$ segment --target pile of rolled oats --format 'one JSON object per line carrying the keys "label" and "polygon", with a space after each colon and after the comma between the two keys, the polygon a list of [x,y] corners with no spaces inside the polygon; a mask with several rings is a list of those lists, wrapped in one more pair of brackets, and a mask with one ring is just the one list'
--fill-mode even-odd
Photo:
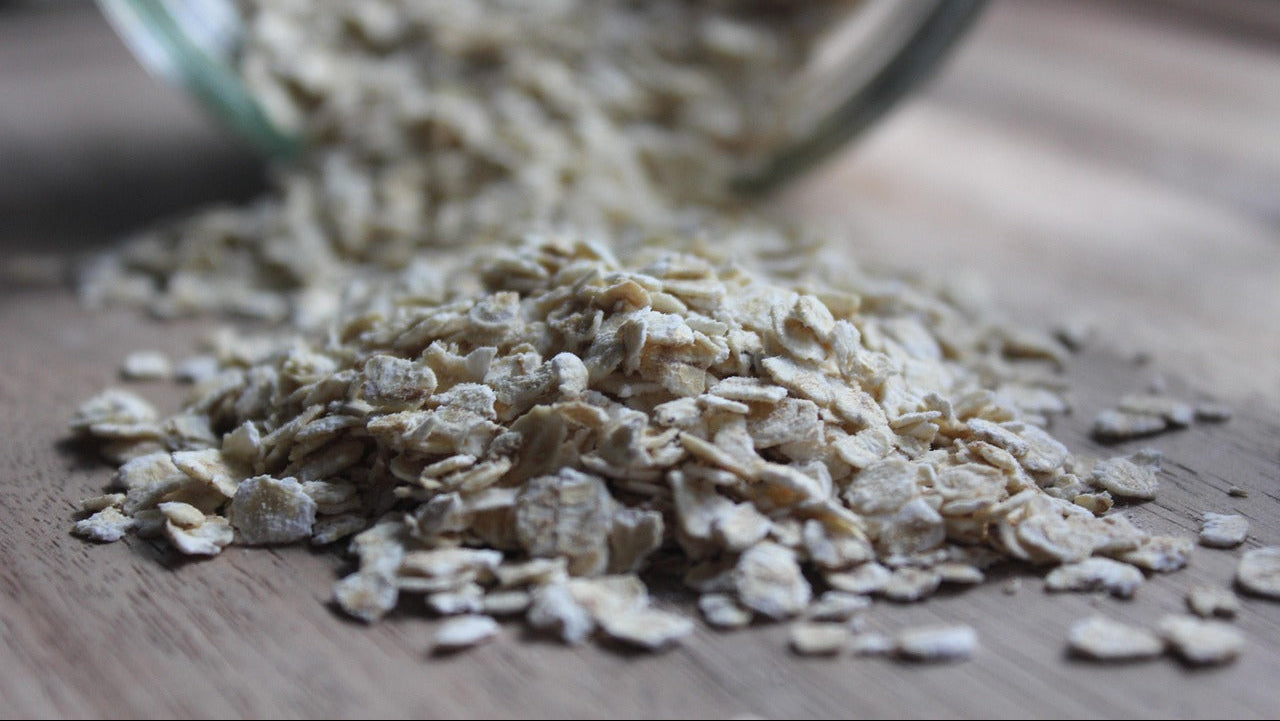
{"label": "pile of rolled oats", "polygon": [[[981,583],[986,566],[1003,558],[1056,566],[1049,587],[1132,595],[1146,571],[1174,571],[1187,562],[1191,540],[1148,535],[1110,507],[1114,498],[1150,499],[1157,485],[1149,457],[1116,458],[1091,464],[1075,458],[1041,426],[1044,394],[1004,361],[1029,347],[998,342],[999,334],[945,332],[964,318],[941,301],[828,287],[801,289],[701,255],[653,248],[624,264],[607,247],[574,237],[544,237],[486,253],[470,279],[424,281],[373,291],[349,308],[327,334],[264,347],[223,339],[219,371],[201,381],[186,408],[166,420],[128,391],[112,390],[85,405],[74,426],[104,440],[119,460],[118,492],[88,501],[80,534],[111,541],[129,531],[164,535],[182,553],[213,556],[228,544],[348,543],[359,568],[334,587],[340,607],[360,619],[375,621],[408,596],[425,596],[428,609],[466,618],[441,629],[444,647],[482,640],[497,630],[483,615],[518,615],[572,643],[599,633],[644,647],[658,648],[693,630],[689,619],[653,606],[638,572],[678,573],[714,626],[739,627],[760,619],[802,619],[792,643],[803,652],[828,653],[849,645],[872,596],[903,602],[924,600],[942,586]],[[910,634],[889,647],[910,658],[964,656],[974,645],[971,630]],[[988,374],[1003,367],[1006,392],[991,391]]]}
{"label": "pile of rolled oats", "polygon": [[[349,550],[357,565],[333,590],[346,613],[372,623],[412,596],[443,617],[436,646],[449,651],[498,635],[497,617],[516,617],[571,644],[600,636],[655,650],[692,632],[689,616],[650,596],[645,579],[673,576],[697,596],[697,611],[716,628],[792,620],[791,647],[804,654],[887,654],[921,661],[969,658],[979,641],[967,625],[908,628],[892,637],[864,630],[872,599],[921,602],[942,587],[981,585],[991,564],[1008,561],[1049,568],[1045,589],[1133,596],[1148,575],[1185,566],[1193,540],[1145,533],[1112,504],[1156,497],[1159,456],[1148,452],[1096,461],[1075,456],[1045,429],[1069,407],[1055,372],[1068,351],[1050,335],[1009,328],[958,296],[860,272],[843,249],[735,210],[722,189],[750,132],[751,109],[780,96],[781,83],[841,2],[540,0],[535,3],[254,3],[244,70],[281,124],[299,126],[314,149],[280,175],[278,191],[253,209],[211,211],[101,261],[85,282],[89,297],[142,300],[164,315],[214,309],[278,319],[297,312],[325,323],[284,339],[217,334],[210,354],[174,362],[154,350],[130,355],[121,372],[128,379],[174,378],[194,385],[190,401],[167,418],[130,390],[110,389],[82,406],[71,425],[120,465],[111,493],[84,501],[76,534],[107,543],[131,533],[165,538],[179,553],[212,557],[231,544],[258,546],[303,542]],[[1083,658],[1144,659],[1170,649],[1195,663],[1224,663],[1238,654],[1241,638],[1219,620],[1170,617],[1156,633],[1093,617],[1072,628],[1068,645]],[[1247,553],[1238,582],[1251,593],[1276,596],[1277,556],[1274,549]],[[1183,425],[1199,411],[1144,400],[1122,403],[1123,416]],[[1205,514],[1204,544],[1238,546],[1248,529],[1239,516]],[[1227,589],[1199,588],[1187,601],[1197,616],[1231,616],[1239,604]],[[351,269],[369,261],[401,270],[364,278]]]}

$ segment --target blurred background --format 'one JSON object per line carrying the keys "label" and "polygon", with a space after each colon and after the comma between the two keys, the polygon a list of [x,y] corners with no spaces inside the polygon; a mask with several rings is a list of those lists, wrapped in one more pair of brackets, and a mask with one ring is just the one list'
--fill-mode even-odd
{"label": "blurred background", "polygon": [[[1265,0],[994,0],[933,82],[821,168],[785,189],[777,200],[792,210],[849,232],[860,262],[919,272],[974,273],[1027,317],[1078,316],[1107,319],[1116,343],[1171,352],[1177,371],[1231,384],[1256,354],[1280,355],[1280,329],[1260,322],[1280,312],[1280,150],[1280,1]],[[263,163],[245,143],[225,131],[183,93],[146,74],[90,1],[0,0],[0,250],[9,261],[4,285],[39,279],[41,268],[149,223],[215,200],[248,200],[263,188]],[[1263,379],[1267,390],[1280,399],[1280,370]]]}

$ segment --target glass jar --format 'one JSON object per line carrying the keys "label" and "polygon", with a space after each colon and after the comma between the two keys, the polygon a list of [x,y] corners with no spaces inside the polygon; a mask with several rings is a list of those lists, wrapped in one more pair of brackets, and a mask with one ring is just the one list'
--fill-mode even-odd
{"label": "glass jar", "polygon": [[[982,8],[985,0],[850,0],[845,20],[831,28],[786,91],[785,111],[771,120],[769,137],[751,145],[752,151],[740,159],[735,185],[744,192],[765,192],[805,171],[876,121],[931,74]],[[272,157],[288,157],[300,150],[300,138],[274,124],[235,69],[244,28],[234,0],[98,0],[106,16],[146,69],[189,91],[235,131]]]}

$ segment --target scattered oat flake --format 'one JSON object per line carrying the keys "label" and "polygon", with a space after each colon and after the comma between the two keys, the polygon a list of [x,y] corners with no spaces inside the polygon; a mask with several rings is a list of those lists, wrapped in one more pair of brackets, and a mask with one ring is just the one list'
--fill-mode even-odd
{"label": "scattered oat flake", "polygon": [[603,479],[565,467],[557,473],[532,479],[519,492],[516,502],[516,536],[520,543],[533,557],[561,556],[569,559],[570,573],[588,575],[601,572],[607,567],[609,550],[608,541],[612,508],[610,496]]}
{"label": "scattered oat flake", "polygon": [[931,662],[968,660],[977,649],[977,633],[973,628],[963,625],[947,625],[910,628],[896,635],[896,651],[899,656],[910,660]]}
{"label": "scattered oat flake", "polygon": [[1241,588],[1249,593],[1268,598],[1280,600],[1280,547],[1273,546],[1249,550],[1243,554],[1236,571],[1236,582]]}
{"label": "scattered oat flake", "polygon": [[171,362],[165,354],[157,351],[135,351],[126,356],[122,364],[120,372],[122,377],[126,380],[140,381],[153,380],[162,380],[170,377],[173,371]]}
{"label": "scattered oat flake", "polygon": [[1098,661],[1116,662],[1152,659],[1160,655],[1164,649],[1164,642],[1155,633],[1101,616],[1093,616],[1073,623],[1068,633],[1067,644],[1071,652],[1080,657]]}
{"label": "scattered oat flake", "polygon": [[1045,578],[1045,589],[1052,591],[1086,591],[1105,590],[1118,598],[1130,598],[1142,584],[1145,579],[1141,571],[1133,565],[1106,558],[1094,557],[1080,562],[1062,565],[1049,572]]}
{"label": "scattered oat flake", "polygon": [[772,524],[755,506],[749,503],[743,503],[735,505],[733,510],[720,514],[713,523],[713,532],[727,550],[741,552],[761,541],[768,535]]}
{"label": "scattered oat flake", "polygon": [[315,521],[316,505],[297,480],[292,478],[279,479],[264,475],[247,479],[239,485],[228,510],[228,519],[245,544],[252,545],[267,545],[286,544],[309,538]]}
{"label": "scattered oat flake", "polygon": [[1070,563],[1081,561],[1089,557],[1097,545],[1095,540],[1090,534],[1080,533],[1083,529],[1072,523],[1071,517],[1064,517],[1055,512],[1042,512],[1034,514],[1017,524],[1016,533],[1017,542],[1031,560],[1039,562]]}
{"label": "scattered oat flake", "polygon": [[868,596],[849,593],[836,590],[827,590],[806,610],[806,618],[813,621],[844,622],[849,620],[872,605],[872,601]]}
{"label": "scattered oat flake", "polygon": [[394,608],[398,600],[398,589],[392,580],[381,574],[370,572],[357,572],[346,577],[335,584],[333,591],[335,600],[346,613],[363,621],[370,622],[376,621]]}
{"label": "scattered oat flake", "polygon": [[791,648],[800,655],[819,655],[830,656],[837,655],[846,648],[852,637],[852,631],[848,624],[824,622],[796,622],[791,625],[789,640]]}
{"label": "scattered oat flake", "polygon": [[875,632],[861,632],[853,635],[848,644],[851,653],[858,656],[884,656],[894,653],[896,646],[896,640],[891,635]]}
{"label": "scattered oat flake", "polygon": [[694,631],[694,623],[688,617],[657,609],[645,607],[620,611],[602,615],[599,620],[601,629],[608,637],[649,650],[657,650],[668,646]]}
{"label": "scattered oat flake", "polygon": [[1097,493],[1083,493],[1076,495],[1072,498],[1072,502],[1090,511],[1096,515],[1103,515],[1113,507],[1113,500],[1110,493],[1106,491]]}
{"label": "scattered oat flake", "polygon": [[1161,573],[1167,573],[1179,570],[1185,566],[1194,547],[1194,542],[1191,538],[1175,536],[1153,536],[1142,539],[1135,549],[1117,554],[1116,559],[1144,569]]}
{"label": "scattered oat flake", "polygon": [[914,602],[924,600],[933,594],[939,587],[942,581],[942,575],[935,570],[910,567],[905,567],[894,570],[883,587],[879,589],[878,593],[889,600],[900,602]]}
{"label": "scattered oat flake", "polygon": [[1163,418],[1172,427],[1185,427],[1190,425],[1195,418],[1195,408],[1190,404],[1162,394],[1136,394],[1123,397],[1118,404],[1119,410],[1129,413],[1133,413]]}
{"label": "scattered oat flake", "polygon": [[108,506],[75,523],[73,532],[80,537],[99,542],[108,543],[117,541],[124,537],[137,524],[134,519],[125,515],[115,506]]}
{"label": "scattered oat flake", "polygon": [[1217,548],[1229,548],[1237,546],[1243,543],[1248,533],[1249,523],[1247,519],[1237,514],[1221,514],[1209,512],[1204,514],[1202,528],[1199,534],[1199,538],[1202,545]]}
{"label": "scattered oat flake", "polygon": [[172,464],[191,478],[210,485],[226,498],[234,497],[241,475],[229,464],[221,451],[216,449],[195,450],[174,452],[171,456]]}
{"label": "scattered oat flake", "polygon": [[184,502],[171,501],[159,503],[157,508],[165,518],[167,522],[183,528],[193,528],[205,523],[205,514],[196,507]]}
{"label": "scattered oat flake", "polygon": [[565,580],[567,573],[567,564],[564,558],[550,558],[548,559],[532,559],[525,561],[506,561],[493,570],[498,584],[498,588],[508,588],[551,584]]}
{"label": "scattered oat flake", "polygon": [[428,577],[442,577],[455,576],[463,573],[480,571],[491,572],[503,561],[503,553],[492,549],[477,549],[461,547],[406,552],[399,566],[402,572],[406,571]]}
{"label": "scattered oat flake", "polygon": [[753,612],[739,604],[733,595],[724,593],[706,593],[699,597],[698,606],[705,620],[714,627],[725,629],[741,628],[750,624],[754,616]]}
{"label": "scattered oat flake", "polygon": [[825,580],[835,589],[853,594],[863,595],[878,592],[889,582],[892,572],[882,564],[872,561],[858,566],[850,571],[832,572],[825,574]]}
{"label": "scattered oat flake", "polygon": [[114,388],[105,390],[79,407],[70,424],[73,430],[98,435],[96,428],[107,424],[122,426],[131,426],[153,422],[159,417],[151,403],[132,392]]}
{"label": "scattered oat flake", "polygon": [[743,553],[736,567],[736,586],[739,598],[743,605],[771,618],[780,619],[796,615],[804,611],[811,598],[812,590],[805,579],[793,553],[784,547],[771,542],[762,542]]}
{"label": "scattered oat flake", "polygon": [[472,582],[462,582],[454,588],[428,593],[426,600],[426,607],[436,614],[446,616],[480,613],[483,606],[484,588]]}
{"label": "scattered oat flake", "polygon": [[118,507],[122,505],[126,497],[124,493],[110,493],[83,499],[80,504],[80,511],[87,513],[94,513],[112,507]]}
{"label": "scattered oat flake", "polygon": [[1187,663],[1199,666],[1221,665],[1234,661],[1244,648],[1244,636],[1239,630],[1221,621],[1207,620],[1185,615],[1169,615],[1160,620],[1159,627],[1160,634],[1169,644],[1174,652]]}
{"label": "scattered oat flake", "polygon": [[576,601],[565,583],[556,583],[540,587],[534,593],[526,617],[531,627],[557,634],[564,642],[575,645],[583,643],[595,629],[596,624],[590,612]]}
{"label": "scattered oat flake", "polygon": [[1198,616],[1205,618],[1217,617],[1230,618],[1234,617],[1240,610],[1240,599],[1229,589],[1221,586],[1197,585],[1188,590],[1186,599],[1189,609]]}
{"label": "scattered oat flake", "polygon": [[204,556],[216,555],[233,542],[234,532],[229,523],[223,517],[210,517],[195,525],[184,526],[170,519],[165,525],[165,534],[173,546],[180,552],[187,555]]}
{"label": "scattered oat flake", "polygon": [[621,574],[588,578],[571,578],[566,584],[572,598],[590,613],[597,623],[608,616],[641,609],[647,607],[649,603],[648,590],[638,577],[628,574]]}
{"label": "scattered oat flake", "polygon": [[1092,479],[1095,484],[1117,497],[1149,500],[1155,498],[1158,487],[1158,481],[1155,471],[1147,466],[1135,464],[1131,459],[1117,457],[1098,463],[1094,469]]}
{"label": "scattered oat flake", "polygon": [[497,637],[500,628],[498,624],[491,616],[470,614],[458,616],[445,620],[436,632],[434,639],[436,649],[445,650],[457,650],[474,646]]}
{"label": "scattered oat flake", "polygon": [[1109,409],[1100,413],[1095,417],[1092,428],[1092,437],[1102,441],[1117,441],[1153,435],[1163,432],[1170,426],[1162,416],[1133,413],[1113,409]]}
{"label": "scattered oat flake", "polygon": [[522,614],[527,611],[531,602],[531,594],[523,590],[505,590],[503,591],[491,591],[485,594],[481,602],[481,608],[484,614],[492,616],[508,616]]}
{"label": "scattered oat flake", "polygon": [[220,364],[217,358],[211,355],[199,355],[190,357],[178,362],[174,368],[173,377],[177,380],[184,383],[201,383],[214,377],[220,370]]}

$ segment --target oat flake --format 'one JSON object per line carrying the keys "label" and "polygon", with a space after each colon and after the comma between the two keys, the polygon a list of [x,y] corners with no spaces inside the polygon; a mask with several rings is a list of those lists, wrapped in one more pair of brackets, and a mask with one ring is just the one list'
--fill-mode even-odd
{"label": "oat flake", "polygon": [[1164,642],[1155,633],[1100,616],[1094,616],[1076,622],[1069,629],[1067,641],[1069,649],[1078,656],[1098,661],[1117,662],[1150,659],[1160,655],[1164,649]]}
{"label": "oat flake", "polygon": [[1250,593],[1273,599],[1280,599],[1280,547],[1266,547],[1246,551],[1240,560],[1236,573],[1236,582],[1244,590]]}
{"label": "oat flake", "polygon": [[971,627],[960,625],[955,626],[930,626],[907,629],[897,635],[896,642],[896,650],[899,655],[910,660],[931,662],[967,660],[977,649],[977,634]]}

